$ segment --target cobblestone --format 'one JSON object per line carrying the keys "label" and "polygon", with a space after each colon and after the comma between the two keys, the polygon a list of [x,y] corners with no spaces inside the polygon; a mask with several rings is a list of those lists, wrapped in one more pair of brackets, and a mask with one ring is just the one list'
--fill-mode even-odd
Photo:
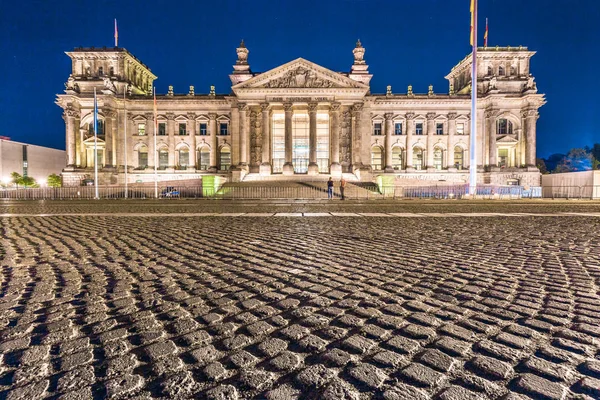
{"label": "cobblestone", "polygon": [[[551,399],[600,397],[600,340],[600,246],[593,232],[600,232],[600,217],[559,214],[567,210],[600,210],[600,205],[558,203],[399,203],[395,205],[283,205],[276,212],[310,212],[325,206],[327,213],[309,218],[241,215],[274,207],[257,204],[241,206],[194,202],[131,202],[111,203],[2,203],[0,212],[20,212],[29,216],[0,216],[0,399],[88,399],[92,398],[173,399],[382,399]],[[450,215],[474,211],[506,213],[510,215]],[[393,212],[419,213],[419,219],[388,215]],[[523,213],[543,213],[550,210],[558,216],[528,216]],[[233,216],[200,216],[209,212],[229,213]],[[330,216],[339,210],[355,216]]]}

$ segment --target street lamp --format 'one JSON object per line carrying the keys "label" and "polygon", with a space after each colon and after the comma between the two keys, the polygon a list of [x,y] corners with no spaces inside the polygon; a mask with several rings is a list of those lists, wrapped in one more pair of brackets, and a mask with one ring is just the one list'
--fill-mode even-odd
{"label": "street lamp", "polygon": [[42,187],[46,186],[47,182],[47,180],[43,178],[39,180],[39,184],[41,188]]}

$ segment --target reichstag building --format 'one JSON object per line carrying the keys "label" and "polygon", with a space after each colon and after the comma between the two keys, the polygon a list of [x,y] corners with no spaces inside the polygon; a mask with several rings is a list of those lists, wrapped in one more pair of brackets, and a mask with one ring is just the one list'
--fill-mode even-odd
{"label": "reichstag building", "polygon": [[[447,73],[448,90],[437,94],[430,85],[428,93],[413,93],[411,85],[398,94],[388,85],[386,93],[376,94],[370,92],[371,74],[365,59],[365,49],[359,40],[352,52],[354,61],[349,72],[338,73],[300,57],[263,73],[251,71],[248,50],[243,41],[237,49],[237,59],[230,76],[232,86],[229,94],[196,93],[192,85],[187,93],[175,93],[172,87],[165,93],[156,95],[156,118],[154,113],[153,84],[156,77],[149,68],[124,48],[78,48],[66,53],[72,59],[72,69],[65,86],[65,93],[57,96],[56,102],[64,111],[68,164],[63,173],[65,185],[79,185],[84,179],[93,177],[94,163],[98,163],[100,184],[124,184],[126,167],[129,182],[153,182],[156,165],[159,181],[192,180],[215,174],[233,182],[253,180],[303,180],[345,176],[348,180],[372,181],[381,175],[392,177],[397,184],[459,183],[468,182],[470,139],[471,54],[464,58]],[[530,67],[530,59],[535,53],[524,47],[485,47],[478,51],[477,161],[480,183],[540,185],[540,174],[536,166],[536,122],[539,108],[545,103],[544,96],[538,93]],[[98,94],[98,158],[94,161],[94,131],[93,126],[94,88]]]}

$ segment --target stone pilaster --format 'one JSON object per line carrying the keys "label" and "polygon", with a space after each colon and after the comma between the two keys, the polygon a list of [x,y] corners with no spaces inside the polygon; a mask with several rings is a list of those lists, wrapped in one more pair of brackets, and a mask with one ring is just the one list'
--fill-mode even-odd
{"label": "stone pilaster", "polygon": [[187,116],[188,120],[187,121],[187,130],[190,136],[190,147],[189,164],[188,169],[192,169],[195,170],[197,166],[196,153],[197,155],[196,148],[196,113],[188,113]]}
{"label": "stone pilaster", "polygon": [[285,162],[283,166],[283,175],[294,175],[294,170],[292,162],[293,152],[292,120],[293,112],[293,103],[284,103],[283,108],[284,106],[285,117],[284,124],[285,140]]}
{"label": "stone pilaster", "polygon": [[385,123],[385,164],[384,168],[385,172],[390,173],[394,172],[393,166],[392,153],[392,143],[393,121],[393,113],[384,113]]}
{"label": "stone pilaster", "polygon": [[174,113],[166,113],[167,120],[167,124],[166,129],[167,127],[168,141],[168,168],[174,168],[175,164],[175,126]]}
{"label": "stone pilaster", "polygon": [[65,120],[66,128],[66,137],[67,159],[67,168],[74,168],[76,165],[76,136],[78,128],[76,124],[76,118],[79,117],[79,111],[72,107],[68,107],[64,110],[63,119]]}
{"label": "stone pilaster", "polygon": [[320,172],[318,171],[317,156],[317,111],[318,103],[308,103],[309,123],[309,156],[308,175],[316,175]]}
{"label": "stone pilaster", "polygon": [[261,127],[262,131],[262,162],[259,169],[261,175],[270,175],[272,170],[270,161],[271,159],[271,134],[270,103],[261,103],[261,111],[262,123]]}
{"label": "stone pilaster", "polygon": [[426,166],[428,171],[435,171],[434,164],[434,143],[435,125],[435,121],[436,113],[427,113],[426,118],[427,118],[426,127],[427,133],[426,131],[427,139]]}
{"label": "stone pilaster", "polygon": [[112,140],[113,136],[113,132],[112,127],[113,125],[111,116],[112,110],[108,109],[103,109],[104,119],[104,130],[105,152],[104,157],[105,163],[104,168],[111,168],[113,165],[112,160],[112,156],[114,152],[113,142]]}
{"label": "stone pilaster", "polygon": [[413,166],[413,145],[412,140],[413,134],[415,127],[414,123],[415,113],[413,112],[409,112],[405,114],[406,120],[406,161],[405,159],[406,167],[406,172],[414,172],[415,170]]}
{"label": "stone pilaster", "polygon": [[340,161],[340,108],[341,104],[337,102],[332,103],[330,108],[331,128],[330,136],[331,140],[331,160],[330,173],[336,177],[341,176],[342,172]]}
{"label": "stone pilaster", "polygon": [[456,122],[457,114],[454,112],[452,112],[447,114],[448,122],[448,127],[447,150],[447,156],[445,160],[445,168],[449,169],[454,170],[454,136],[456,133]]}
{"label": "stone pilaster", "polygon": [[247,154],[248,156],[248,125],[247,116],[248,106],[244,103],[238,103],[239,117],[239,167],[247,167],[248,165]]}
{"label": "stone pilaster", "polygon": [[[153,171],[156,160],[158,156],[156,147],[155,146],[155,136],[158,135],[157,126],[153,113],[146,113],[146,125],[145,127],[147,136],[148,150],[148,163],[147,168],[152,169]],[[126,150],[128,153],[127,160],[127,164],[131,166],[131,165],[136,166],[138,165],[138,160],[130,159],[130,155],[136,154],[128,149]],[[132,150],[135,144],[132,139],[133,139],[132,131],[129,129],[127,133],[128,137],[128,145]]]}
{"label": "stone pilaster", "polygon": [[523,111],[522,116],[525,121],[526,149],[526,157],[525,157],[527,168],[536,168],[536,122],[539,116],[538,110],[534,109],[531,109]]}
{"label": "stone pilaster", "polygon": [[208,133],[210,136],[210,165],[209,172],[217,172],[217,153],[219,150],[219,138],[217,135],[217,114],[213,113],[208,113]]}

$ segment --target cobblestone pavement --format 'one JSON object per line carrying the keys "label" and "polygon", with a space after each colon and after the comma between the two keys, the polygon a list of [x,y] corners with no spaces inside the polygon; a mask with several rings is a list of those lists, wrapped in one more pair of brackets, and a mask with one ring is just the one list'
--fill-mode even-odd
{"label": "cobblestone pavement", "polygon": [[[361,207],[362,218],[324,216],[320,218],[184,216],[29,216],[0,218],[0,399],[94,399],[109,398],[164,399],[429,399],[600,399],[600,218],[589,216],[506,216],[393,218],[376,216],[380,209],[373,205]],[[37,213],[59,210],[63,212],[113,212],[115,206],[32,202],[29,207]],[[593,208],[574,208],[566,203],[547,212],[599,212]],[[510,207],[495,205],[474,211],[507,213]],[[139,205],[130,203],[118,211],[139,211]],[[155,213],[172,206],[154,206]],[[185,213],[183,202],[173,208]]]}

